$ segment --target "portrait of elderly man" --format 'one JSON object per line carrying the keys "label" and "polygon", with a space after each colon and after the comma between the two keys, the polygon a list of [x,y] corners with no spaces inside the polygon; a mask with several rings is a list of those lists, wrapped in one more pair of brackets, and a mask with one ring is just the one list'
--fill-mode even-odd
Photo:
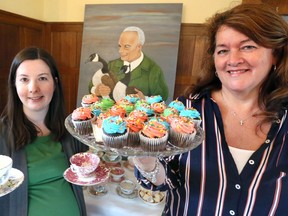
{"label": "portrait of elderly man", "polygon": [[114,81],[113,90],[111,86],[101,83],[94,87],[97,89],[97,94],[103,96],[111,95],[116,102],[128,94],[137,94],[141,97],[155,95],[162,95],[163,100],[167,100],[169,91],[163,72],[160,66],[141,51],[145,42],[145,34],[141,28],[134,26],[129,26],[123,30],[119,37],[118,46],[120,58],[108,62],[108,70],[111,79],[112,77]]}

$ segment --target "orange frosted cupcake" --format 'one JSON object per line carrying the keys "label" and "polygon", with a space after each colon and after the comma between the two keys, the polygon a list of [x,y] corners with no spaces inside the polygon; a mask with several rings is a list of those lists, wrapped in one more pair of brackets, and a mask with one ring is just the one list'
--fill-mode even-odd
{"label": "orange frosted cupcake", "polygon": [[137,118],[134,116],[130,116],[125,119],[125,120],[127,124],[127,128],[129,129],[128,138],[127,146],[135,147],[140,145],[140,142],[139,133],[143,128],[145,124],[142,118]]}
{"label": "orange frosted cupcake", "polygon": [[139,134],[141,148],[146,151],[150,151],[152,152],[164,150],[166,146],[168,139],[168,131],[166,127],[162,124],[159,122],[155,120],[151,120],[146,123],[144,127]]}
{"label": "orange frosted cupcake", "polygon": [[83,135],[88,134],[92,132],[92,129],[91,120],[93,116],[90,108],[83,107],[79,107],[72,112],[72,122],[75,128],[75,131],[81,135]]}
{"label": "orange frosted cupcake", "polygon": [[124,98],[122,99],[119,100],[119,102],[118,100],[116,104],[122,106],[126,111],[126,115],[130,115],[128,114],[132,113],[130,112],[134,110],[134,104],[132,103],[128,100]]}
{"label": "orange frosted cupcake", "polygon": [[133,110],[129,115],[129,117],[133,117],[137,119],[139,118],[140,119],[144,122],[146,122],[148,119],[148,115],[145,111],[137,110]]}
{"label": "orange frosted cupcake", "polygon": [[173,119],[170,125],[169,140],[173,145],[180,147],[187,147],[193,140],[195,138],[196,132],[195,124],[192,119],[187,118],[183,117],[180,117]]}
{"label": "orange frosted cupcake", "polygon": [[156,102],[158,103],[153,103],[151,104],[151,108],[153,109],[156,114],[160,114],[163,113],[163,112],[166,108],[166,104],[163,102]]}
{"label": "orange frosted cupcake", "polygon": [[121,106],[116,104],[117,105],[113,105],[110,109],[109,111],[111,115],[112,116],[121,116],[119,117],[124,118],[126,114],[126,110]]}
{"label": "orange frosted cupcake", "polygon": [[84,95],[82,98],[81,105],[84,107],[90,107],[91,105],[97,101],[99,101],[99,99],[96,95],[92,94],[86,94],[88,95]]}

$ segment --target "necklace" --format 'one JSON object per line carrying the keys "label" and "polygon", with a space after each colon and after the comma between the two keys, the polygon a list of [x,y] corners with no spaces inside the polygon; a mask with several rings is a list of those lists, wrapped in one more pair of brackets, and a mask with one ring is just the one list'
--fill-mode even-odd
{"label": "necklace", "polygon": [[239,117],[235,111],[233,110],[231,110],[231,109],[228,104],[227,104],[222,92],[221,90],[221,93],[222,99],[225,105],[226,105],[233,116],[238,119],[240,126],[243,126],[246,121],[253,117],[254,117],[254,115],[260,110],[258,109],[254,112],[245,118],[243,119],[239,118]]}

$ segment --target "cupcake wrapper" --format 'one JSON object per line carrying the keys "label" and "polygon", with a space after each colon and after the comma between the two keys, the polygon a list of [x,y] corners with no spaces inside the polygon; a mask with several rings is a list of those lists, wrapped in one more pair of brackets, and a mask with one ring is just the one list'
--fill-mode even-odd
{"label": "cupcake wrapper", "polygon": [[97,124],[92,123],[93,134],[95,138],[95,141],[98,142],[103,142],[102,135],[103,132],[101,127],[98,127]]}
{"label": "cupcake wrapper", "polygon": [[89,134],[93,132],[92,129],[92,127],[91,120],[80,121],[72,120],[73,126],[74,124],[75,131],[81,135],[84,135]]}
{"label": "cupcake wrapper", "polygon": [[141,147],[144,151],[153,152],[155,152],[163,150],[167,147],[166,146],[168,139],[168,132],[164,137],[160,138],[149,138],[145,136],[140,132],[139,135],[140,139],[140,143]]}
{"label": "cupcake wrapper", "polygon": [[127,146],[132,147],[138,147],[140,145],[140,141],[139,132],[130,132],[129,131],[128,136]]}
{"label": "cupcake wrapper", "polygon": [[169,134],[169,139],[170,143],[174,145],[175,146],[181,147],[185,147],[189,146],[192,141],[194,140],[196,134],[196,130],[194,133],[190,134],[188,134],[180,133],[176,131],[171,128]]}
{"label": "cupcake wrapper", "polygon": [[193,119],[193,121],[197,127],[200,127],[200,125],[202,121],[202,120]]}
{"label": "cupcake wrapper", "polygon": [[111,135],[105,134],[102,129],[102,138],[105,146],[109,147],[110,148],[118,148],[118,149],[123,147],[126,146],[128,137],[128,131],[126,131],[126,133],[122,135]]}

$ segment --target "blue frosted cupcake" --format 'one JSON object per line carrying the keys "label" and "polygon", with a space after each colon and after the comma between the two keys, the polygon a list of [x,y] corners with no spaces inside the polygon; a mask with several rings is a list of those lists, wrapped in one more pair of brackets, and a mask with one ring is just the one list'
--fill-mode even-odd
{"label": "blue frosted cupcake", "polygon": [[185,109],[185,106],[181,101],[175,100],[171,102],[170,102],[168,106],[169,107],[174,108],[180,112]]}
{"label": "blue frosted cupcake", "polygon": [[154,111],[148,103],[140,103],[139,105],[135,106],[135,109],[138,110],[143,111],[147,113],[148,117],[150,117],[154,115]]}
{"label": "blue frosted cupcake", "polygon": [[155,96],[151,96],[146,98],[147,103],[151,104],[155,103],[159,103],[163,101],[162,96],[158,95],[153,95]]}
{"label": "blue frosted cupcake", "polygon": [[103,120],[102,127],[102,132],[103,130],[102,137],[105,146],[109,147],[110,148],[121,148],[125,146],[127,144],[128,132],[127,126],[125,121],[121,117],[117,116],[111,116]]}
{"label": "blue frosted cupcake", "polygon": [[202,120],[200,114],[195,108],[191,107],[192,108],[187,108],[183,110],[182,109],[179,115],[181,117],[185,117],[193,120],[194,123],[198,126],[200,126]]}

